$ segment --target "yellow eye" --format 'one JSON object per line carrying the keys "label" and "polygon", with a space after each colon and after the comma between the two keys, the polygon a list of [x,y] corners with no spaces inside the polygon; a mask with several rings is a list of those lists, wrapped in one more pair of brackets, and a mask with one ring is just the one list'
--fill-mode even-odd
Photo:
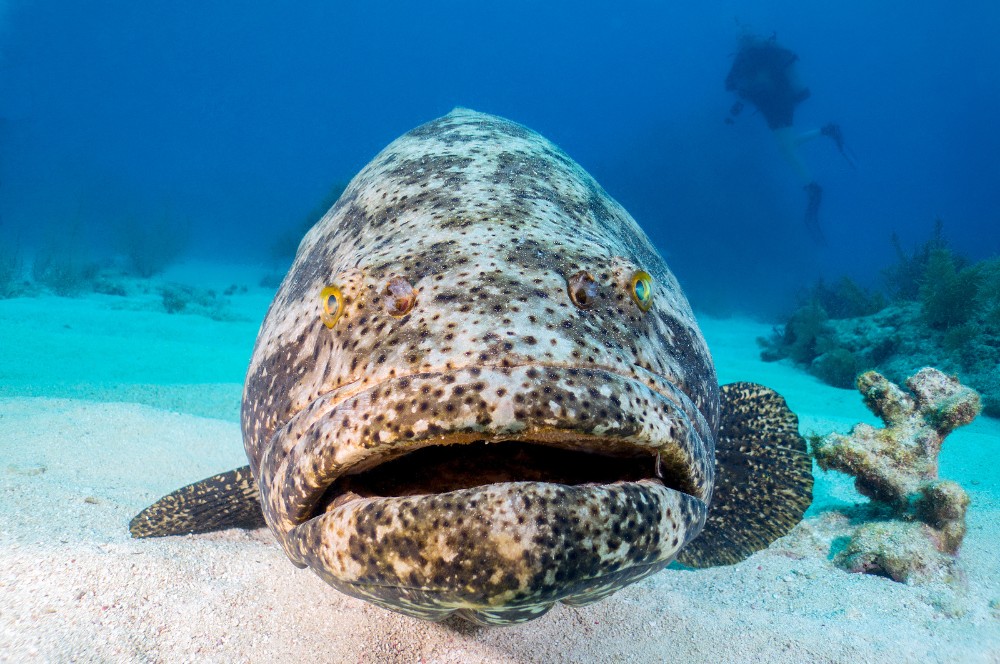
{"label": "yellow eye", "polygon": [[395,276],[388,281],[384,293],[384,303],[386,312],[390,315],[396,317],[401,317],[407,314],[415,305],[417,293],[413,286],[403,277]]}
{"label": "yellow eye", "polygon": [[340,290],[337,286],[331,285],[324,288],[320,293],[320,297],[322,308],[321,319],[327,328],[332,328],[343,312],[344,306],[343,296]]}
{"label": "yellow eye", "polygon": [[647,311],[651,308],[652,302],[652,280],[649,274],[641,270],[632,275],[630,286],[630,294],[633,300],[643,312]]}
{"label": "yellow eye", "polygon": [[568,279],[568,292],[571,299],[576,306],[583,309],[588,309],[593,307],[597,294],[597,285],[592,275],[585,271],[581,271],[576,273]]}

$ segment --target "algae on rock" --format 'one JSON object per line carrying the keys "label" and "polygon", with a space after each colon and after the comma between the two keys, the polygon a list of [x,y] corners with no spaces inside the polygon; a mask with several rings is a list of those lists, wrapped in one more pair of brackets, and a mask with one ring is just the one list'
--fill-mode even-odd
{"label": "algae on rock", "polygon": [[850,571],[881,574],[902,582],[914,582],[949,575],[966,530],[965,515],[969,502],[968,494],[956,483],[938,477],[938,457],[944,438],[956,428],[972,422],[982,409],[979,394],[934,368],[924,368],[907,380],[908,394],[877,372],[871,371],[860,375],[856,383],[868,408],[885,423],[884,429],[858,423],[847,436],[834,433],[819,440],[814,447],[814,456],[822,470],[838,470],[854,476],[857,490],[872,500],[887,505],[894,517],[890,520],[864,524],[855,531],[848,545],[836,558],[837,564]]}

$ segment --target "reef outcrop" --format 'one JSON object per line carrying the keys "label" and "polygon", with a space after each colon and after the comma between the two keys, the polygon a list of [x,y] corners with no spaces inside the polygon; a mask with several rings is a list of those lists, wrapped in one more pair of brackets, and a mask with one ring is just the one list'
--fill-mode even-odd
{"label": "reef outcrop", "polygon": [[870,291],[846,277],[829,284],[821,280],[800,295],[798,309],[767,337],[758,338],[764,361],[788,360],[832,386],[851,389],[858,374],[866,370],[876,370],[899,384],[916,369],[927,365],[962,376],[964,381],[980,393],[986,415],[1000,418],[1000,257],[974,263],[949,249],[942,233],[942,222],[937,221],[933,237],[910,253],[893,237],[898,261],[882,271],[885,292]]}
{"label": "reef outcrop", "polygon": [[938,457],[945,437],[958,427],[972,422],[982,410],[980,395],[957,380],[933,368],[925,368],[906,380],[909,394],[877,372],[869,371],[858,377],[857,386],[868,408],[884,422],[884,429],[859,422],[847,435],[832,433],[814,442],[813,453],[822,470],[836,470],[854,476],[857,490],[884,508],[880,511],[890,517],[863,524],[855,530],[848,544],[834,559],[837,564],[848,571],[881,574],[903,583],[950,577],[966,529],[965,516],[969,503],[968,494],[957,483],[938,477]]}

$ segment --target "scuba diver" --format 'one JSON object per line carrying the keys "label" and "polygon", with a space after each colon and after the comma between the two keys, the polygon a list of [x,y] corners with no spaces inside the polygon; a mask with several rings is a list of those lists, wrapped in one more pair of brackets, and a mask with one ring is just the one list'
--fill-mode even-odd
{"label": "scuba diver", "polygon": [[[741,39],[739,48],[725,82],[726,89],[754,106],[764,118],[776,139],[783,155],[803,181],[808,198],[805,219],[807,229],[817,242],[824,243],[824,238],[819,223],[819,209],[822,198],[822,187],[813,180],[798,153],[800,145],[821,135],[831,138],[847,161],[855,168],[854,160],[844,143],[839,125],[829,123],[821,128],[798,133],[793,128],[793,115],[796,106],[810,96],[810,91],[798,81],[794,66],[799,57],[793,52],[777,44],[775,34],[765,39],[746,33]],[[734,118],[743,108],[743,101],[735,101],[729,112]],[[731,117],[726,119],[727,124],[734,122]]]}

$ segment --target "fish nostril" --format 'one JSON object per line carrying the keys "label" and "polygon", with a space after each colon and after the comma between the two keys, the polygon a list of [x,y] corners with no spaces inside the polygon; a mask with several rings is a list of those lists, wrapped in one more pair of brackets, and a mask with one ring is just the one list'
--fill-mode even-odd
{"label": "fish nostril", "polygon": [[588,309],[594,306],[597,295],[597,284],[593,276],[589,273],[585,271],[580,271],[571,276],[567,281],[568,287],[568,291],[570,298],[577,307],[584,309]]}
{"label": "fish nostril", "polygon": [[414,307],[417,297],[417,293],[413,286],[404,278],[399,276],[395,276],[388,281],[384,292],[384,303],[386,312],[390,315],[396,317],[401,317],[408,313]]}

